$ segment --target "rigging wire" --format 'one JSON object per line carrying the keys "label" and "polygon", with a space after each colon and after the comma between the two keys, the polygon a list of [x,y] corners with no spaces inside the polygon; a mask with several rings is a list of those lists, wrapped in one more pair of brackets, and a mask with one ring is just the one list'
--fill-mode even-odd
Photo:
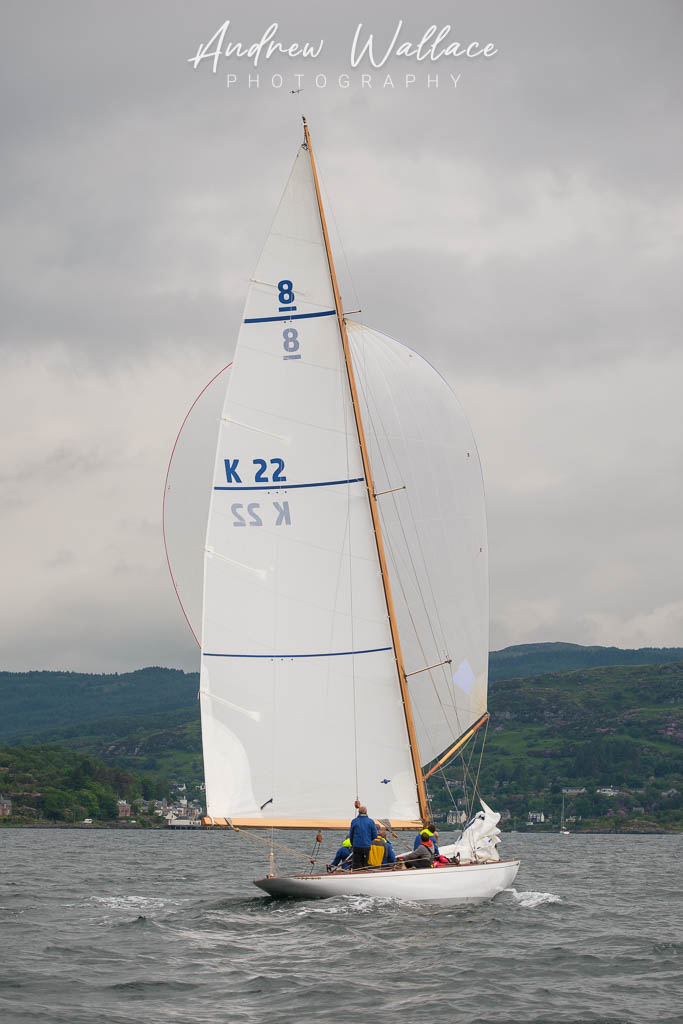
{"label": "rigging wire", "polygon": [[[355,651],[355,628],[353,594],[353,552],[352,545],[351,484],[346,484],[347,522],[348,555],[349,603],[351,639],[350,651]],[[341,365],[343,357],[343,348],[341,343],[338,347],[338,356],[341,380],[346,380],[347,387],[342,386],[341,392],[344,415],[344,422],[346,469],[346,479],[351,480],[350,458],[349,405],[352,401],[348,379],[348,374]],[[358,719],[357,712],[356,667],[356,656],[352,653],[351,658],[354,748],[355,800],[359,801],[358,754]]]}
{"label": "rigging wire", "polygon": [[[396,455],[380,412],[380,407],[365,373],[360,376],[360,383],[374,440],[388,483],[392,483],[383,449],[379,443],[378,422],[388,450],[396,464]],[[420,575],[408,540],[403,518],[399,512],[398,495],[392,493],[395,514],[401,533],[420,600],[436,651],[441,650],[435,632],[433,619],[420,580]],[[416,541],[424,577],[429,591],[436,620],[442,640],[441,647],[446,649],[444,629],[427,565],[409,489],[405,488],[408,510]],[[427,661],[425,650],[407,597],[396,549],[392,545],[383,510],[379,510],[384,522],[386,543],[393,562],[400,588],[416,639],[424,660]],[[472,775],[470,769],[475,748],[473,743],[468,763],[464,761],[464,751],[459,752],[463,770],[463,790],[465,807],[469,805],[468,788],[472,791],[471,810],[478,791],[478,782],[483,754],[483,743],[476,779]],[[447,691],[450,695],[457,725],[457,734],[462,733],[457,699],[452,679],[444,666],[440,666]],[[452,730],[447,712],[435,681],[430,670],[430,679],[444,719]],[[442,767],[440,773],[452,802],[457,806]],[[366,369],[366,345],[361,345],[362,365]],[[421,714],[420,717],[424,728],[426,724]],[[384,374],[384,379],[388,388],[388,381]]]}
{"label": "rigging wire", "polygon": [[[298,861],[305,860],[310,863],[315,861],[313,861],[299,850],[296,850],[280,842],[275,842],[273,835],[269,838],[258,836],[253,833],[241,828],[231,825],[232,831],[257,842],[263,843],[269,846],[270,852],[274,858],[274,848],[293,855]],[[274,834],[274,826],[269,830]]]}
{"label": "rigging wire", "polygon": [[[434,645],[437,650],[444,647],[444,638],[443,629],[434,596],[426,569],[426,564],[424,567],[430,589],[432,593],[432,599],[441,635],[441,645],[437,641],[431,616],[429,612],[421,584],[420,577],[415,562],[401,518],[398,515],[398,507],[396,504],[396,496],[394,495],[392,499],[394,504],[400,529],[402,533],[404,545],[408,552],[417,588]],[[331,216],[339,242],[345,267],[348,274],[348,278],[357,301],[357,293],[344,248],[341,238],[333,207],[328,203],[328,211]],[[396,571],[400,586],[403,593],[403,598],[408,609],[416,636],[425,661],[427,660],[424,648],[409,604],[400,578],[400,574]],[[442,716],[449,727],[452,731],[453,728],[445,711],[438,689],[430,672],[430,680],[440,707]],[[409,508],[415,531],[418,538],[418,546],[423,563],[425,562],[424,552],[419,540],[419,532],[417,528],[417,524],[412,506],[409,500]],[[460,720],[456,703],[455,692],[452,694],[453,706],[458,724],[458,733],[462,732],[460,725]],[[446,691],[453,687],[453,681],[445,676]],[[378,444],[381,459],[384,466],[385,472],[387,472],[383,453],[381,448]],[[354,702],[354,727],[355,725],[355,674],[353,680]],[[401,680],[401,686],[409,687],[407,680]],[[372,413],[370,417],[373,429],[376,435],[377,431],[372,420]],[[378,511],[380,520],[383,517],[381,507]],[[431,807],[428,796],[426,797],[429,809],[431,814]],[[348,457],[348,431],[346,432],[347,442],[347,459]],[[349,546],[349,569],[350,567],[351,552]],[[367,396],[363,394],[366,399],[366,407],[369,408],[369,404],[367,400]],[[322,176],[318,174],[324,187],[325,185]],[[364,387],[364,382],[360,381],[360,388]],[[383,430],[389,444],[387,432]],[[415,756],[417,761],[418,753],[416,749]],[[357,772],[357,755],[356,757],[356,774]],[[372,502],[375,496],[370,496]],[[352,586],[350,600],[352,601]],[[359,409],[357,414],[360,415]],[[402,674],[404,677],[404,670]]]}
{"label": "rigging wire", "polygon": [[[371,405],[372,389],[367,379],[367,345],[360,345],[358,362],[363,368],[364,372],[358,375],[371,429],[371,436],[374,440],[387,482],[392,483],[384,452],[380,444],[376,420],[378,421],[390,453],[396,463],[396,456],[392,446],[376,400]],[[385,543],[396,571],[395,576],[397,580],[419,649],[426,663],[428,659],[407,595],[404,580],[405,574],[400,571],[401,564],[397,551],[392,543],[390,531],[386,529],[386,520],[381,508],[379,513],[385,521]],[[435,649],[439,651],[439,645],[425,595],[420,582],[420,575],[408,541],[406,530],[399,512],[397,497],[394,493],[392,497],[396,515],[416,586]],[[416,538],[424,575],[427,581],[443,643],[444,631],[435,596],[428,571],[413,507],[407,494],[409,512]],[[467,783],[473,781],[469,769],[474,749],[474,744],[470,753],[470,762],[466,763],[462,751],[460,755],[463,766],[463,784],[465,808],[468,804],[467,791],[468,787]],[[451,694],[453,711],[455,714],[457,733],[463,732],[452,682],[443,669],[447,690]],[[444,719],[449,724],[449,728],[454,731],[437,685],[430,670],[430,680]],[[442,767],[440,771],[452,803],[457,806]],[[423,728],[429,737],[430,731],[418,707],[418,712]],[[431,814],[432,808],[432,801],[428,795],[428,804]],[[377,412],[376,417],[373,413],[373,405]],[[473,791],[476,792],[476,782]]]}
{"label": "rigging wire", "polygon": [[325,195],[325,209],[329,215],[333,224],[336,238],[336,242],[342,255],[342,259],[347,280],[353,293],[353,305],[359,307],[359,312],[362,312],[362,304],[351,270],[342,238],[336,218],[333,205],[330,200],[328,190],[326,186],[324,178],[319,167],[317,167],[321,188]]}
{"label": "rigging wire", "polygon": [[[446,647],[445,636],[429,575],[410,498],[409,490],[406,486],[405,494],[408,504],[408,508],[422,561],[422,569],[431,591],[433,604],[441,634],[441,643],[437,640],[430,611],[427,604],[420,581],[420,577],[413,556],[399,509],[397,495],[392,495],[395,512],[426,621],[430,631],[435,651],[439,652]],[[399,465],[388,431],[385,426],[376,400],[366,376],[360,376],[360,385],[377,450],[387,481],[391,482],[391,476],[383,450],[379,442],[379,433],[375,424],[378,419],[382,435],[395,464]],[[429,677],[443,717],[450,730],[459,735],[463,732],[458,713],[455,694],[444,667],[441,669],[451,698],[456,720],[455,731],[450,721],[431,671]],[[426,664],[428,659],[408,600],[400,570],[400,563],[393,550],[392,558],[405,604],[423,658]],[[384,527],[385,542],[391,551],[390,531],[386,529],[386,519],[380,504],[380,513]],[[393,397],[386,375],[383,377],[389,393]],[[367,345],[361,345],[364,357]],[[375,400],[370,402],[371,397]]]}
{"label": "rigging wire", "polygon": [[470,748],[468,761],[465,764],[464,751],[461,753],[461,757],[463,772],[463,789],[466,808],[469,804],[468,787],[468,779],[471,784],[472,776],[470,768],[476,747],[476,739]]}
{"label": "rigging wire", "polygon": [[313,848],[309,857],[310,862],[311,866],[311,874],[315,866],[317,855],[320,849],[323,840],[322,833],[318,832],[316,835]]}
{"label": "rigging wire", "polygon": [[[351,484],[346,484],[347,518],[344,544],[348,538],[349,609],[351,637],[351,651],[355,651],[355,635],[353,569],[352,517],[351,510],[352,503]],[[332,204],[320,169],[316,164],[316,169],[321,190],[325,195],[325,209],[333,224],[337,242],[341,251],[347,278],[355,298],[355,304],[360,305],[358,294],[351,272]],[[359,800],[357,687],[356,672],[356,657],[352,653],[351,657],[354,754],[355,800]],[[349,407],[352,401],[350,390],[342,387],[342,398],[344,417],[345,451],[347,473],[345,479],[350,480],[352,475],[350,471],[350,448],[351,432],[349,428]],[[347,379],[348,373],[343,355],[343,344],[338,345],[339,372],[342,380]],[[341,579],[341,561],[338,583]],[[358,437],[357,428],[352,432]]]}
{"label": "rigging wire", "polygon": [[[358,346],[357,365],[363,371],[358,374],[359,383],[368,416],[370,429],[369,433],[370,441],[374,439],[385,474],[389,480],[388,472],[381,447],[378,442],[377,430],[374,424],[370,403],[364,389],[364,384],[367,374],[366,345]],[[398,560],[394,551],[389,531],[383,530],[383,537],[386,550],[391,561],[397,568],[395,575],[400,590],[419,646],[424,660],[427,659],[405,590],[403,577],[398,570]],[[428,724],[424,720],[420,707],[417,703],[414,709],[429,740],[433,744]],[[430,815],[432,815],[431,800],[425,788],[426,797]],[[381,507],[379,511],[383,519]]]}
{"label": "rigging wire", "polygon": [[479,795],[478,783],[486,740],[488,729],[489,719],[486,723],[479,759],[476,778],[474,784],[472,797],[472,801],[470,809],[470,819],[473,813],[475,796]]}
{"label": "rigging wire", "polygon": [[[469,760],[465,764],[464,752],[469,743],[465,745],[457,755],[462,763],[463,777],[462,783],[463,791],[463,801],[465,808],[465,813],[471,818],[468,807],[469,803],[468,792],[468,779],[472,781],[472,776],[469,770],[476,745],[476,739],[473,739],[472,745],[469,752]],[[438,774],[440,775],[451,800],[452,806],[456,809],[460,809],[460,805],[458,799],[453,795],[450,782],[446,775],[446,769],[447,765],[442,765],[438,770]],[[474,795],[472,801],[472,808],[474,804]]]}
{"label": "rigging wire", "polygon": [[[342,538],[342,544],[334,594],[334,601],[333,608],[336,614],[340,602],[339,598],[344,564],[345,560],[344,555],[348,536],[348,543],[350,548],[350,503],[347,499],[346,521]],[[352,659],[352,701],[354,744],[354,764],[356,799],[358,799],[358,753],[357,730],[355,671],[354,661]],[[332,671],[332,659],[327,659],[327,683],[329,688]],[[332,648],[334,629],[334,620],[330,624],[330,648]],[[350,650],[354,650],[355,646],[352,641]]]}
{"label": "rigging wire", "polygon": [[[415,515],[410,489],[406,488],[406,499],[411,523],[421,562],[421,568],[431,596],[433,613],[428,610],[427,603],[422,588],[418,572],[407,537],[403,520],[399,513],[397,496],[393,498],[394,508],[408,554],[422,604],[436,650],[446,650],[447,646],[445,633],[425,556]],[[442,674],[446,687],[449,692],[456,715],[456,722],[458,735],[463,731],[457,712],[455,692],[450,672],[443,665]],[[396,460],[388,433],[380,417],[380,424],[388,446]],[[440,634],[440,644],[436,639],[432,617],[435,616]],[[393,356],[390,348],[384,340],[380,338],[382,346]],[[448,717],[439,698],[445,720],[448,722]],[[397,422],[402,423],[394,402],[394,407],[397,413]],[[389,393],[394,401],[393,391],[389,387]],[[432,678],[432,683],[438,696],[436,685]],[[406,398],[410,401],[410,392]],[[403,438],[404,444],[406,440],[404,434]]]}

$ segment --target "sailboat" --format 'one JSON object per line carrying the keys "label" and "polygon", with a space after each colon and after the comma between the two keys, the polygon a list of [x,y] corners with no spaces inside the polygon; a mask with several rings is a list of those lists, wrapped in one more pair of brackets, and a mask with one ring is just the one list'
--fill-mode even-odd
{"label": "sailboat", "polygon": [[566,828],[565,823],[565,797],[563,792],[562,798],[561,819],[559,833],[563,835],[569,835],[570,831]]}
{"label": "sailboat", "polygon": [[[308,125],[304,118],[304,136],[248,292],[218,430],[204,554],[200,692],[208,828],[345,830],[360,800],[392,830],[420,830],[431,817],[426,781],[463,750],[487,722],[488,579],[482,475],[472,432],[449,385],[416,351],[344,315]],[[282,876],[271,870],[254,884],[275,897],[324,897],[360,894],[442,902],[489,899],[513,883],[520,861],[499,858],[499,816],[483,803],[457,842],[443,851],[461,863],[429,870],[377,869]]]}

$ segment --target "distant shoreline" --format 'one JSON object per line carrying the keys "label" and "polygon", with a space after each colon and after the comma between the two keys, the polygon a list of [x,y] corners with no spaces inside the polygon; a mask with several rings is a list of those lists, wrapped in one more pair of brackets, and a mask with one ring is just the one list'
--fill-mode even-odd
{"label": "distant shoreline", "polygon": [[[4,829],[65,830],[93,831],[146,832],[176,833],[181,832],[207,833],[212,832],[229,832],[231,829],[209,829],[201,827],[186,828],[162,826],[153,826],[106,824],[83,825],[79,823],[69,824],[64,823],[54,824],[46,822],[33,824],[0,824],[0,831]],[[571,831],[570,836],[576,836],[595,835],[609,837],[628,837],[636,835],[674,836],[683,834],[680,830],[622,830],[618,831],[596,830]],[[512,835],[537,836],[556,836],[561,833],[540,830],[536,832],[528,830],[513,832],[502,832],[503,837],[508,837]],[[296,831],[311,831],[306,829]],[[264,830],[269,827],[264,825]],[[401,830],[407,832],[412,830]]]}

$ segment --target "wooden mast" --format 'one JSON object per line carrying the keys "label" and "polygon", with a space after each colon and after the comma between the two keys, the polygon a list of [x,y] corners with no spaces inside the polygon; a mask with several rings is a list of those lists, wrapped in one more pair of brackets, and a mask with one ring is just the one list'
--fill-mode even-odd
{"label": "wooden mast", "polygon": [[307,122],[304,116],[303,121],[305,140],[311,164],[324,241],[334,294],[335,305],[350,388],[355,421],[357,429],[381,573],[385,596],[407,729],[417,788],[420,815],[424,823],[430,819],[424,780],[420,761],[408,686],[402,654],[385,554],[379,514],[357,393],[348,337],[330,244],[318,178]]}

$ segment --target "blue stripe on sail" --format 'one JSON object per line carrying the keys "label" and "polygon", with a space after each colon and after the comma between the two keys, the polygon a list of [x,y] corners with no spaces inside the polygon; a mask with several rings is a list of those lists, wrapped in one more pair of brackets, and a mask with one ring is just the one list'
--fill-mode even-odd
{"label": "blue stripe on sail", "polygon": [[289,490],[287,489],[318,487],[331,486],[355,483],[363,481],[363,477],[312,483],[294,484],[274,484],[258,486],[215,486],[213,490],[222,491],[257,491],[279,489]]}
{"label": "blue stripe on sail", "polygon": [[316,318],[336,315],[336,310],[325,311],[302,314],[293,314],[281,316],[276,316],[253,318],[247,318],[243,320],[244,324],[295,320],[309,318]]}
{"label": "blue stripe on sail", "polygon": [[354,651],[330,652],[324,653],[299,654],[227,654],[221,653],[203,652],[205,657],[242,658],[258,659],[285,660],[297,658],[318,658],[343,656],[382,652],[392,650],[391,646],[381,648],[369,649]]}

